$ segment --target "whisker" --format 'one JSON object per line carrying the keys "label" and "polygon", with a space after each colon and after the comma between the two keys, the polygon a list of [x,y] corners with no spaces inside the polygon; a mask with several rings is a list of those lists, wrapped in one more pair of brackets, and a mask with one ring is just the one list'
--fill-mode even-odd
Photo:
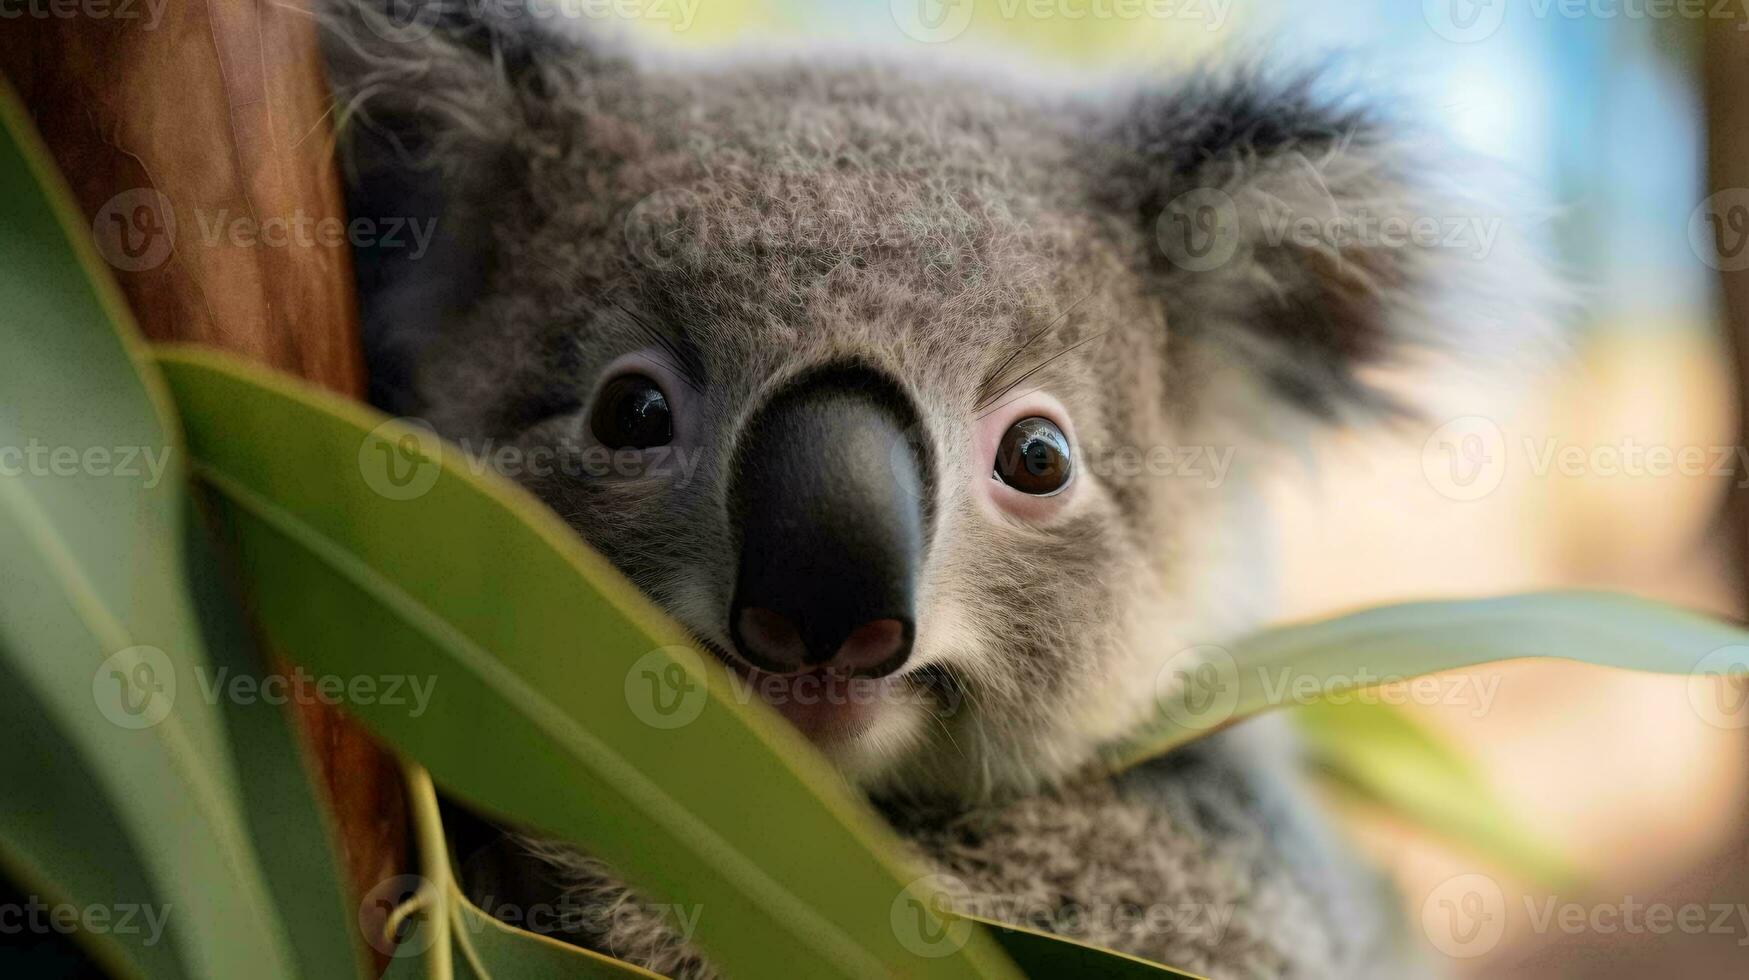
{"label": "whisker", "polygon": [[998,404],[975,416],[974,419],[981,419],[997,412],[1009,405],[1041,390],[1041,387],[1033,387],[1020,392]]}
{"label": "whisker", "polygon": [[[985,400],[986,405],[1001,398],[1049,365],[1080,348],[1094,341],[1100,340],[1108,335],[1108,331],[1099,333],[1072,344],[1042,361]],[[976,418],[983,418],[1001,406],[978,412]]]}
{"label": "whisker", "polygon": [[[1037,341],[1060,324],[1084,302],[1092,296],[1091,291],[1072,303],[1054,318],[1029,336],[1010,353],[989,375],[992,382],[1000,378],[1009,367]],[[1000,392],[987,398],[973,408],[977,412],[995,398],[1000,396]]]}
{"label": "whisker", "polygon": [[702,382],[697,367],[665,331],[616,297],[608,301],[631,320],[641,333],[665,352],[675,373],[696,393],[702,391]]}

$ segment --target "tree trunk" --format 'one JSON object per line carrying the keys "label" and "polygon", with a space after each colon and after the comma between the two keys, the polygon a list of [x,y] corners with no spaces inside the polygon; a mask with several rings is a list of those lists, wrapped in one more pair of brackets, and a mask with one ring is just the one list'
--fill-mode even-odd
{"label": "tree trunk", "polygon": [[[193,341],[227,349],[356,398],[363,393],[363,372],[340,188],[331,157],[329,98],[319,66],[312,17],[277,0],[182,1],[72,8],[72,16],[22,16],[6,21],[0,67],[19,93],[93,226],[99,251],[108,259],[142,329],[153,340]],[[355,901],[374,884],[404,869],[405,805],[394,760],[348,717],[309,698],[299,698],[295,715],[318,769],[340,840],[345,874]]]}

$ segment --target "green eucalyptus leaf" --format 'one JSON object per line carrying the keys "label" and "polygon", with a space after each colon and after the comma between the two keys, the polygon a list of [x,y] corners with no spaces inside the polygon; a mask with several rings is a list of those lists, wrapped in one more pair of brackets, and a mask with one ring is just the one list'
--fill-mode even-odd
{"label": "green eucalyptus leaf", "polygon": [[1046,933],[969,915],[968,920],[986,928],[1026,976],[1037,978],[1071,977],[1104,980],[1147,980],[1175,976],[1184,980],[1205,980],[1199,976],[1163,967],[1150,961],[1093,947]]}
{"label": "green eucalyptus leaf", "polygon": [[[349,976],[358,966],[339,934],[298,937],[318,944],[296,949],[279,900],[295,891],[312,912],[293,916],[300,926],[340,922],[338,891],[321,892],[320,870],[270,887],[256,838],[266,782],[281,776],[305,784],[295,756],[248,760],[250,778],[241,780],[234,746],[249,751],[269,743],[265,737],[235,742],[228,712],[202,697],[201,681],[213,664],[188,594],[186,573],[211,555],[185,549],[189,518],[181,445],[167,396],[52,167],[10,90],[0,90],[0,306],[0,455],[0,672],[7,720],[32,727],[20,740],[26,752],[5,764],[5,801],[0,806],[0,855],[22,882],[104,918],[83,920],[77,934],[113,972],[153,976]],[[319,823],[287,830],[308,853],[326,853]],[[139,926],[149,914],[165,923],[162,934]]]}
{"label": "green eucalyptus leaf", "polygon": [[1704,712],[1717,677],[1749,675],[1749,633],[1737,625],[1645,599],[1603,592],[1563,591],[1478,599],[1423,601],[1380,607],[1322,621],[1279,627],[1245,639],[1229,648],[1202,646],[1185,649],[1161,672],[1161,713],[1143,735],[1115,747],[1107,754],[1110,767],[1121,770],[1233,723],[1274,708],[1309,704],[1350,691],[1496,661],[1530,658],[1557,658],[1602,666],[1689,676],[1696,710]]}
{"label": "green eucalyptus leaf", "polygon": [[[401,906],[398,917],[412,921],[411,932],[427,928],[433,913],[449,920],[443,932],[421,935],[418,941],[399,950],[385,980],[446,976],[471,977],[547,977],[652,980],[659,975],[618,960],[549,939],[502,923],[465,899],[454,876],[442,831],[441,814],[434,789],[425,771],[410,767],[407,778],[411,817],[419,844],[422,881],[431,884]],[[982,918],[946,912],[942,923],[944,935],[956,928],[985,927],[1028,977],[1074,976],[1120,980],[1167,977],[1197,978],[1147,961],[1087,946],[1037,931]],[[439,942],[445,942],[450,967],[436,965]]]}
{"label": "green eucalyptus leaf", "polygon": [[100,905],[128,912],[139,928],[132,933],[89,930],[79,936],[87,952],[111,975],[168,978],[190,975],[180,950],[167,931],[169,910],[159,897],[114,807],[92,805],[92,788],[99,778],[80,756],[67,751],[72,739],[50,709],[7,665],[16,661],[14,653],[0,649],[0,714],[9,730],[9,746],[0,759],[0,851],[0,860],[9,878],[28,891],[19,897],[47,904]]}
{"label": "green eucalyptus leaf", "polygon": [[627,963],[513,927],[496,919],[465,899],[453,873],[446,845],[436,793],[427,773],[410,766],[407,775],[410,816],[418,846],[420,870],[417,893],[397,910],[397,918],[408,923],[401,928],[417,938],[395,948],[388,977],[512,977],[516,978],[553,977],[611,980],[651,980],[658,975]]}
{"label": "green eucalyptus leaf", "polygon": [[[242,612],[244,599],[229,580],[220,545],[192,506],[187,526],[188,585],[210,661],[210,681],[202,697],[217,695],[237,771],[242,811],[268,891],[291,940],[298,973],[306,978],[369,975],[364,946],[353,940],[353,911],[342,884],[336,838],[329,815],[315,792],[319,774],[293,729],[283,695],[287,687],[271,688],[269,678],[283,685],[278,665],[270,663],[251,632]],[[253,695],[239,698],[222,695],[219,684],[233,684],[245,678]]]}
{"label": "green eucalyptus leaf", "polygon": [[1011,968],[989,937],[976,929],[954,948],[914,950],[888,920],[917,874],[903,869],[890,831],[849,793],[803,740],[760,706],[742,704],[725,674],[540,503],[506,481],[479,475],[427,432],[226,357],[168,348],[159,357],[185,420],[197,475],[220,496],[261,620],[288,655],[323,674],[431,684],[427,704],[379,699],[346,705],[377,732],[425,766],[446,790],[480,807],[577,842],[622,872],[654,900],[700,906],[696,941],[726,972],[760,976],[806,964],[810,976],[1011,976]]}

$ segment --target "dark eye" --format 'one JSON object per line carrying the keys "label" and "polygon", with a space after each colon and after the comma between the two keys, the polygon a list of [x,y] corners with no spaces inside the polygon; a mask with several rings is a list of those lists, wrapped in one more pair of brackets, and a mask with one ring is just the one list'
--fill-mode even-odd
{"label": "dark eye", "polygon": [[644,375],[626,374],[609,381],[601,390],[591,414],[591,429],[596,438],[607,448],[648,448],[668,444],[673,438],[672,418],[668,399],[654,381]]}
{"label": "dark eye", "polygon": [[1063,490],[1071,476],[1071,455],[1067,438],[1055,424],[1041,417],[1030,417],[1013,424],[1004,435],[999,445],[994,466],[994,476],[1019,491],[1036,496],[1047,496]]}

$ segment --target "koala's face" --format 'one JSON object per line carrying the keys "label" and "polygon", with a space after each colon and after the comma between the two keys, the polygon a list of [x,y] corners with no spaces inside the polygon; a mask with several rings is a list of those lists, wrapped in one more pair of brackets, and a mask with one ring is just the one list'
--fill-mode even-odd
{"label": "koala's face", "polygon": [[[1341,162],[1366,142],[1360,120],[1209,83],[1119,112],[1019,98],[877,68],[642,70],[548,37],[438,35],[355,67],[354,88],[401,93],[380,106],[394,152],[367,159],[354,209],[438,215],[438,243],[430,257],[363,256],[361,277],[380,400],[421,415],[531,488],[723,661],[747,692],[790,719],[851,776],[875,788],[973,794],[1059,776],[1147,718],[1176,655],[1248,622],[1261,601],[1242,457],[1275,416],[1331,414],[1364,396],[1351,371],[1385,340],[1384,314],[1416,263],[1354,253],[1329,264],[1245,248],[1217,269],[1174,266],[1155,236],[1183,190],[1216,186],[1229,202],[1255,192],[1280,200],[1301,188],[1270,155]],[[411,149],[439,166],[420,178],[383,161]],[[1374,198],[1395,176],[1364,166],[1353,191]]]}
{"label": "koala's face", "polygon": [[[1112,683],[1153,691],[1153,676],[1136,663],[1185,644],[1138,626],[1168,599],[1166,570],[1190,480],[1125,475],[1106,465],[1115,450],[1176,446],[1164,391],[1165,330],[1161,307],[1142,298],[1126,265],[1146,246],[1144,232],[1100,215],[1082,183],[1062,180],[1074,145],[1000,103],[943,107],[938,91],[879,76],[796,74],[715,79],[676,92],[650,80],[605,94],[597,82],[574,118],[563,156],[544,162],[494,219],[500,258],[471,328],[418,381],[449,435],[517,446],[513,459],[554,463],[509,468],[735,671],[750,699],[768,702],[857,778],[981,780],[1110,729]],[[862,85],[882,96],[847,120],[843,85]]]}

